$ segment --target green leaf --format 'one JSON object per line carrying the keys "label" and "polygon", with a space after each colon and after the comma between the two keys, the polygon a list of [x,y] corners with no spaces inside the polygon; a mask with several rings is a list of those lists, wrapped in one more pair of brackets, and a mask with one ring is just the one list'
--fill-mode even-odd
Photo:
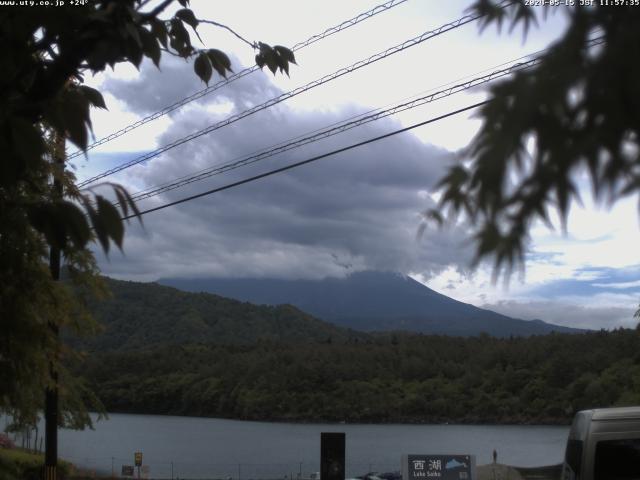
{"label": "green leaf", "polygon": [[519,22],[522,22],[524,28],[523,32],[525,39],[532,23],[534,27],[537,27],[538,25],[537,19],[533,9],[529,8],[523,4],[519,4],[515,6],[516,11],[513,17],[511,25],[509,29],[509,33],[513,33],[512,32]]}
{"label": "green leaf", "polygon": [[494,3],[492,0],[479,0],[468,9],[468,13],[471,15],[476,15],[480,16],[479,23],[481,33],[490,23],[495,21],[497,23],[498,31],[500,31],[503,21],[506,15],[506,8],[502,8]]}
{"label": "green leaf", "polygon": [[42,137],[41,133],[37,127],[24,119],[17,117],[11,123],[11,134],[14,151],[20,156],[24,164],[29,168],[37,164],[40,160],[45,150],[45,146]]}
{"label": "green leaf", "polygon": [[282,71],[282,61],[279,57],[278,53],[270,46],[262,42],[258,43],[260,51],[259,54],[261,58],[256,57],[256,61],[261,68],[266,64],[270,71],[275,75],[279,67]]}
{"label": "green leaf", "polygon": [[122,53],[119,45],[116,45],[112,42],[105,39],[97,41],[94,49],[87,55],[87,62],[91,70],[95,72],[104,70],[106,64],[110,65],[113,68],[115,64],[119,61]]}
{"label": "green leaf", "polygon": [[275,54],[273,50],[269,46],[269,48],[265,50],[262,54],[265,62],[270,71],[275,75],[278,68],[278,61]]}
{"label": "green leaf", "polygon": [[171,22],[171,27],[170,34],[171,38],[170,43],[172,47],[178,52],[178,54],[184,57],[188,56],[191,52],[191,44],[189,35],[182,22],[179,19],[175,18]]}
{"label": "green leaf", "polygon": [[65,224],[65,230],[74,245],[78,248],[84,248],[91,237],[91,232],[86,218],[82,211],[74,204],[68,201],[62,201],[57,205],[58,213],[57,218]]}
{"label": "green leaf", "polygon": [[164,21],[162,21],[156,18],[150,19],[151,29],[151,33],[158,39],[164,48],[168,47],[167,39],[168,35],[168,32]]}
{"label": "green leaf", "polygon": [[89,112],[89,103],[86,97],[75,88],[69,87],[61,95],[61,105],[60,113],[70,140],[83,150],[86,149],[88,137],[87,128],[91,126]]}
{"label": "green leaf", "polygon": [[145,55],[151,59],[156,67],[159,67],[160,57],[161,59],[161,53],[158,41],[154,35],[150,32],[143,28],[140,28],[140,36],[142,43],[142,48]]}
{"label": "green leaf", "polygon": [[133,214],[137,217],[141,224],[144,224],[139,210],[136,203],[125,188],[119,185],[114,185],[113,187],[116,191],[121,193],[125,198],[125,209],[127,204],[131,210],[132,210]]}
{"label": "green leaf", "polygon": [[37,204],[29,207],[28,213],[29,221],[34,228],[38,231],[42,232],[46,221],[49,216],[47,211],[44,210],[42,204]]}
{"label": "green leaf", "polygon": [[294,55],[293,51],[283,46],[277,45],[272,48],[278,53],[278,55],[281,57],[289,63],[297,64]]}
{"label": "green leaf", "polygon": [[195,30],[199,23],[192,10],[185,8],[179,10],[175,13],[175,17],[179,18],[184,22],[191,26]]}
{"label": "green leaf", "polygon": [[231,62],[229,58],[223,51],[216,49],[209,49],[207,52],[211,58],[212,55],[216,60],[227,70],[231,71]]}
{"label": "green leaf", "polygon": [[137,217],[141,224],[143,223],[140,214],[139,210],[133,199],[128,192],[124,187],[118,184],[112,183],[108,183],[113,189],[117,197],[119,205],[123,213],[123,217],[129,216],[129,208],[133,213],[133,215]]}
{"label": "green leaf", "polygon": [[81,85],[77,87],[84,95],[87,99],[94,107],[101,108],[107,110],[107,108],[102,95],[98,90],[92,88],[85,85]]}
{"label": "green leaf", "polygon": [[197,57],[194,63],[194,71],[207,85],[212,75],[212,66],[208,56],[205,52],[201,52]]}
{"label": "green leaf", "polygon": [[130,62],[138,69],[141,63],[143,56],[143,51],[141,43],[136,42],[133,38],[129,38],[127,44],[127,56]]}
{"label": "green leaf", "polygon": [[274,55],[276,62],[279,68],[281,73],[283,72],[287,74],[288,77],[289,75],[289,65],[287,61],[278,55]]}
{"label": "green leaf", "polygon": [[502,238],[499,230],[495,224],[491,222],[487,222],[483,227],[476,235],[476,256],[473,262],[476,264],[483,258],[493,252],[495,252]]}
{"label": "green leaf", "polygon": [[171,24],[170,35],[174,37],[178,42],[186,44],[190,41],[189,35],[182,22],[178,19],[171,19]]}
{"label": "green leaf", "polygon": [[439,227],[443,225],[444,223],[444,219],[440,211],[436,209],[430,209],[424,213],[424,216],[425,220],[429,220],[435,222]]}
{"label": "green leaf", "polygon": [[141,48],[142,46],[141,38],[140,38],[138,30],[134,24],[130,23],[126,23],[125,27],[129,37],[135,44],[138,48]]}
{"label": "green leaf", "polygon": [[55,131],[60,132],[66,132],[65,124],[62,113],[64,110],[64,106],[61,98],[59,97],[51,103],[45,111],[44,118],[45,122],[52,127]]}
{"label": "green leaf", "polygon": [[[96,235],[102,247],[105,254],[108,254],[110,245],[109,242],[109,236],[107,230],[102,222],[102,217],[98,215],[98,213],[91,203],[91,202],[84,198],[83,203],[91,221],[91,224]],[[96,201],[103,197],[96,194]]]}
{"label": "green leaf", "polygon": [[64,220],[61,216],[56,205],[48,202],[43,202],[31,207],[28,213],[30,223],[37,231],[43,234],[48,244],[53,247],[62,249],[65,247],[67,238]]}
{"label": "green leaf", "polygon": [[55,242],[55,238],[50,238],[52,237],[49,230],[49,224],[50,220],[53,216],[49,204],[43,203],[39,203],[30,207],[28,213],[29,222],[35,230],[43,234],[50,245],[54,242],[56,243],[56,247],[59,245]]}
{"label": "green leaf", "polygon": [[228,71],[232,72],[230,59],[225,53],[219,50],[215,49],[210,49],[206,52],[213,67],[217,72],[220,76],[226,77],[226,72]]}
{"label": "green leaf", "polygon": [[275,61],[280,71],[285,73],[289,76],[289,63],[296,63],[295,58],[292,51],[285,47],[277,45],[279,46],[274,46],[272,50]]}
{"label": "green leaf", "polygon": [[126,196],[122,193],[120,189],[119,189],[114,186],[114,191],[117,197],[118,201],[118,203],[123,213],[124,217],[128,216],[128,205]]}
{"label": "green leaf", "polygon": [[122,249],[122,243],[124,235],[124,226],[122,221],[115,206],[103,197],[98,195],[96,199],[98,209],[97,214],[100,219],[100,221],[104,228],[107,235],[112,238],[121,251]]}

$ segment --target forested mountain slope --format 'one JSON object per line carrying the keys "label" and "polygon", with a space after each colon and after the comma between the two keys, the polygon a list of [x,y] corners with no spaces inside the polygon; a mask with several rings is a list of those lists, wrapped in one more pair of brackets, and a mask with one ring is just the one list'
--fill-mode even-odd
{"label": "forested mountain slope", "polygon": [[513,318],[452,299],[433,290],[407,276],[391,272],[366,271],[352,274],[343,278],[326,278],[319,280],[237,279],[206,278],[202,279],[160,279],[159,283],[194,292],[207,292],[254,303],[271,305],[291,304],[316,317],[341,326],[363,331],[391,331],[400,330],[430,334],[465,336],[486,333],[499,337],[536,335],[557,332],[577,333],[581,330],[554,325],[538,320],[527,321]]}
{"label": "forested mountain slope", "polygon": [[259,306],[206,293],[190,293],[152,283],[131,282],[106,279],[112,294],[112,298],[91,304],[91,309],[103,327],[103,332],[95,337],[70,340],[72,345],[99,351],[136,349],[156,345],[195,343],[236,344],[254,344],[262,339],[286,342],[327,341],[344,341],[352,337],[362,337],[362,334],[347,330],[317,319],[289,305],[273,306]]}

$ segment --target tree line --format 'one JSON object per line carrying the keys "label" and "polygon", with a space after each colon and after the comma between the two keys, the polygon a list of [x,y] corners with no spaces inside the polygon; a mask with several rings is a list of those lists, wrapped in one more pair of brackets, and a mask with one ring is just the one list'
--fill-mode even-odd
{"label": "tree line", "polygon": [[637,331],[620,329],[612,332],[601,331],[578,335],[562,334],[501,339],[484,335],[466,338],[395,333],[335,341],[331,338],[307,343],[262,341],[252,345],[225,345],[201,344],[156,346],[140,350],[93,353],[77,370],[110,412],[187,415],[259,420],[298,421],[515,423],[568,423],[576,411],[587,408],[640,404],[640,335]]}

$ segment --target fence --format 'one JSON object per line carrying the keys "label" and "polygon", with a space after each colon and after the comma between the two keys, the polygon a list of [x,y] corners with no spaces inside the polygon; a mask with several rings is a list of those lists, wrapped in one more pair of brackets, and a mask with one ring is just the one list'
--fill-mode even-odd
{"label": "fence", "polygon": [[[315,464],[301,462],[283,463],[214,463],[192,462],[186,460],[176,461],[171,460],[157,461],[144,459],[143,466],[140,470],[140,478],[163,480],[171,479],[178,480],[307,480],[319,479],[319,463]],[[118,457],[98,457],[88,458],[68,456],[64,458],[90,474],[89,479],[94,475],[98,477],[111,476],[115,478],[138,478],[138,469],[134,467],[134,476],[122,476],[122,466],[133,466],[133,457],[122,458]],[[345,468],[346,478],[361,477],[370,472],[397,472],[400,467],[399,463],[394,465],[372,463],[346,463]]]}

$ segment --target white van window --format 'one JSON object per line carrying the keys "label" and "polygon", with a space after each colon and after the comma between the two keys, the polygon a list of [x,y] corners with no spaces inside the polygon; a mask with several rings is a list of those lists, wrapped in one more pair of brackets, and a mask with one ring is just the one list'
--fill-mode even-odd
{"label": "white van window", "polygon": [[583,447],[583,442],[579,440],[569,439],[567,445],[565,455],[565,462],[571,469],[574,475],[579,476],[581,471],[581,463]]}
{"label": "white van window", "polygon": [[594,469],[594,480],[640,480],[640,439],[619,439],[613,440],[599,441],[596,445],[595,462]]}

